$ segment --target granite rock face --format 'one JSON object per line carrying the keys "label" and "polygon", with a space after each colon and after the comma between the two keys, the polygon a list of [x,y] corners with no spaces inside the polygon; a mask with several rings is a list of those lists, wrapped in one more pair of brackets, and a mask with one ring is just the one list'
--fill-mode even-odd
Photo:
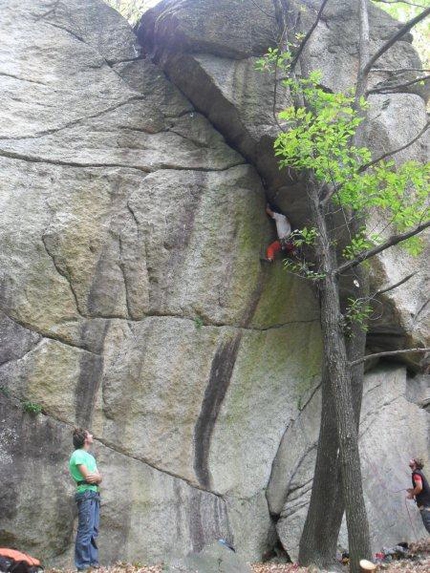
{"label": "granite rock face", "polygon": [[[277,267],[262,269],[258,255],[274,233],[264,213],[265,195],[257,172],[151,62],[140,58],[135,38],[119,15],[100,2],[35,2],[18,4],[10,1],[0,16],[7,44],[2,45],[1,72],[4,79],[0,155],[4,183],[1,196],[1,368],[2,408],[1,469],[10,473],[10,499],[0,527],[0,539],[5,543],[23,546],[59,563],[70,563],[73,517],[72,485],[67,475],[71,425],[91,426],[97,438],[97,457],[104,476],[101,549],[105,562],[121,559],[155,561],[197,550],[220,537],[239,542],[243,552],[256,556],[264,549],[270,521],[264,490],[287,418],[294,416],[301,385],[314,385],[318,379],[321,346],[315,294]],[[33,418],[18,405],[26,402],[42,407],[44,413]],[[30,512],[36,500],[44,521],[40,528],[40,514]],[[39,494],[43,481],[52,483],[44,496]],[[61,476],[60,483],[47,477],[52,473]],[[50,544],[50,531],[61,532]]]}
{"label": "granite rock face", "polygon": [[[103,563],[121,560],[156,562],[196,552],[220,538],[231,541],[245,560],[258,559],[274,538],[273,514],[279,516],[278,536],[294,556],[312,478],[314,442],[317,430],[321,350],[318,301],[311,287],[284,272],[280,263],[266,268],[258,260],[275,233],[263,210],[267,197],[276,199],[300,225],[308,212],[296,179],[280,174],[271,153],[275,127],[272,111],[273,83],[255,71],[255,61],[272,43],[283,17],[277,2],[164,1],[143,16],[139,34],[143,49],[124,20],[100,0],[6,0],[0,15],[1,47],[0,161],[2,172],[0,208],[0,475],[8,476],[0,494],[0,544],[21,546],[54,564],[70,566],[73,537],[73,487],[67,471],[73,425],[91,426],[96,438],[96,457],[104,477],[100,545]],[[426,446],[426,412],[406,403],[405,394],[425,408],[422,382],[414,385],[401,367],[393,373],[383,367],[370,376],[373,400],[362,420],[377,419],[363,435],[363,450],[370,458],[381,447],[372,441],[391,415],[398,421],[397,460],[409,459],[409,442],[403,440],[410,421],[400,413],[400,405],[413,418],[421,446]],[[341,2],[331,18],[338,24],[332,31],[323,20],[306,57],[310,67],[323,64],[326,86],[342,88],[357,61],[352,38],[338,33],[342,22],[351,12],[351,2]],[[417,282],[412,300],[394,297],[381,328],[419,342],[427,335],[423,320],[422,289]],[[393,142],[400,116],[384,109],[368,127]],[[425,115],[420,96],[397,94],[399,105],[413,104],[416,111],[410,130],[419,130]],[[394,23],[387,15],[377,15],[373,37],[386,37]],[[408,42],[389,55],[406,64],[417,62]],[[392,280],[392,261],[374,276],[377,286]],[[285,107],[290,96],[280,91],[276,106]],[[342,74],[332,72],[336,58],[342,59]],[[382,530],[388,518],[379,516]]]}
{"label": "granite rock face", "polygon": [[[407,451],[411,457],[425,454],[429,449],[428,414],[422,407],[424,381],[408,377],[405,367],[392,365],[377,368],[365,377],[360,427],[360,445],[364,492],[371,533],[373,551],[396,545],[400,540],[413,541],[415,533],[424,534],[421,519],[412,502],[405,508],[405,490],[410,484]],[[279,517],[276,527],[279,537],[292,559],[297,559],[300,537],[310,498],[312,482],[312,472],[315,462],[319,426],[311,422],[318,419],[320,408],[320,394],[316,392],[299,417],[286,430],[275,459],[267,493],[267,497],[271,513]],[[345,524],[341,531],[339,542],[345,549],[348,545]],[[410,517],[413,521],[413,529],[410,524]],[[428,401],[428,382],[427,378],[427,397]]]}
{"label": "granite rock face", "polygon": [[[279,83],[275,95],[273,78],[256,70],[255,63],[262,52],[257,52],[262,38],[268,46],[274,46],[285,26],[289,41],[293,41],[295,32],[310,29],[320,2],[313,0],[305,2],[289,2],[287,12],[279,1],[248,2],[245,11],[242,0],[229,1],[228,25],[218,26],[214,34],[214,15],[217,11],[217,1],[209,0],[196,10],[192,1],[164,0],[142,17],[138,35],[145,51],[161,65],[169,77],[242,155],[255,166],[264,181],[267,194],[288,212],[295,226],[304,226],[309,216],[304,190],[294,173],[279,170],[273,155],[272,144],[278,129],[273,113],[292,103],[288,91]],[[304,73],[319,69],[322,75],[322,85],[333,91],[346,90],[354,84],[358,66],[358,43],[357,3],[349,0],[329,3],[303,54],[302,63]],[[403,345],[428,346],[428,309],[427,300],[428,274],[422,272],[403,287],[377,298],[369,341],[376,351],[398,349]],[[370,96],[369,120],[366,126],[366,142],[376,157],[390,150],[400,148],[416,136],[427,122],[426,106],[419,85],[414,93],[395,93]],[[411,35],[406,35],[382,56],[369,78],[369,87],[406,82],[411,79],[410,71],[397,75],[388,70],[420,67],[420,60],[411,45]],[[425,269],[428,252],[424,252],[421,261],[411,261],[401,248],[395,248],[375,259],[373,266],[375,290],[397,282],[415,268]],[[375,52],[400,24],[387,14],[370,4],[370,50]],[[428,131],[421,139],[397,156],[398,161],[409,159],[426,161],[429,155],[430,135]],[[419,369],[423,367],[422,355],[411,355],[408,360],[412,368]],[[371,223],[372,230],[386,227],[386,222],[377,219]],[[202,43],[194,39],[200,34],[211,41]],[[243,29],[249,38],[247,46],[243,43]],[[234,36],[238,27],[242,30],[240,35]]]}

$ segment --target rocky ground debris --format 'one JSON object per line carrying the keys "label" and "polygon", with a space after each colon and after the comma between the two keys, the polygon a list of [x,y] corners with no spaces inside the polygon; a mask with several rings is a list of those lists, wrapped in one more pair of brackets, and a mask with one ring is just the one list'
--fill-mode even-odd
{"label": "rocky ground debris", "polygon": [[[408,558],[401,559],[388,563],[379,564],[377,571],[384,571],[384,573],[428,573],[430,570],[430,538],[419,541],[410,545]],[[317,573],[319,570],[315,568],[299,567],[294,563],[283,564],[271,562],[265,563],[255,563],[251,564],[252,573]],[[97,573],[162,573],[164,569],[162,564],[147,566],[139,564],[120,563],[114,566],[99,569]],[[45,573],[74,573],[73,570],[48,569]],[[347,573],[349,569],[346,565],[342,570]]]}

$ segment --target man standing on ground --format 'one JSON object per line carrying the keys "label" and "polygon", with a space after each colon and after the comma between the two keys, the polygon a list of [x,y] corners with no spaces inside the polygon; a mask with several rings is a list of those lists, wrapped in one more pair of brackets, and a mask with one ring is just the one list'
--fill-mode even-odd
{"label": "man standing on ground", "polygon": [[83,571],[90,568],[98,568],[99,566],[96,538],[98,536],[100,499],[98,484],[103,480],[98,471],[95,458],[88,452],[93,442],[93,436],[89,431],[78,428],[73,431],[73,443],[75,450],[70,458],[69,465],[70,472],[77,485],[77,491],[75,497],[78,509],[78,526],[75,545],[75,564],[78,571]]}
{"label": "man standing on ground", "polygon": [[409,488],[407,498],[412,499],[414,498],[420,511],[422,520],[425,528],[430,534],[430,487],[427,480],[422,471],[424,464],[422,460],[418,458],[410,459],[409,466],[412,471],[412,480],[413,488]]}

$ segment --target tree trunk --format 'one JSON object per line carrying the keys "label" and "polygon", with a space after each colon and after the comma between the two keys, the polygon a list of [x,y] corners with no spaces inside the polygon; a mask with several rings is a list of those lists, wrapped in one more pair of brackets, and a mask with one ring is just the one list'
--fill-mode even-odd
{"label": "tree trunk", "polygon": [[[341,480],[335,407],[325,365],[323,365],[321,418],[317,454],[311,498],[307,516],[300,542],[299,553],[299,564],[306,565],[314,564],[321,568],[329,568],[336,563],[336,554],[338,537],[344,511],[344,504],[341,488]],[[359,426],[363,388],[364,366],[360,364],[352,368],[351,375],[353,406],[357,431]],[[366,340],[366,334],[361,325],[353,322],[351,336],[346,340],[348,361],[352,361],[364,355]],[[368,293],[368,282],[367,273],[359,267],[354,272],[354,278],[358,281],[359,287],[355,287],[357,297],[365,297]],[[356,234],[363,225],[363,221],[354,218],[350,224],[350,231],[352,235]],[[329,215],[326,219],[330,223],[330,228],[336,227]]]}
{"label": "tree trunk", "polygon": [[308,174],[309,183],[307,187],[313,220],[318,232],[317,254],[322,266],[321,270],[326,276],[320,281],[321,301],[321,323],[324,343],[326,376],[334,406],[338,440],[342,490],[346,513],[351,564],[351,573],[359,572],[359,559],[371,557],[369,530],[362,489],[361,471],[358,444],[358,426],[353,406],[352,375],[349,367],[342,323],[338,281],[334,273],[336,266],[336,255],[328,234],[325,216],[320,207],[317,184],[312,175]]}
{"label": "tree trunk", "polygon": [[337,542],[340,527],[344,510],[344,506],[340,484],[341,484],[340,467],[338,455],[338,445],[335,407],[327,372],[324,366],[322,385],[322,402],[320,430],[311,499],[305,524],[300,541],[299,554],[299,564],[306,566],[313,564],[320,568],[330,569],[335,561]]}

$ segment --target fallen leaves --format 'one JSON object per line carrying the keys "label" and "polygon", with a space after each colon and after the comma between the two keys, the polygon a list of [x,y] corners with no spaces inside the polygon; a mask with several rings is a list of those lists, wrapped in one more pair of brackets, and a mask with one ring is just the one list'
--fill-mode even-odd
{"label": "fallen leaves", "polygon": [[[409,547],[409,552],[412,558],[401,559],[387,564],[379,564],[377,571],[388,573],[430,573],[430,538],[413,543]],[[314,567],[307,568],[301,567],[294,563],[283,564],[266,562],[268,563],[257,563],[251,564],[252,573],[316,573],[317,569]],[[93,571],[93,573],[163,573],[163,564],[145,566],[139,563],[119,563],[113,566],[105,567]],[[47,569],[45,573],[74,573],[74,569]],[[346,565],[342,570],[347,573],[349,569]]]}

